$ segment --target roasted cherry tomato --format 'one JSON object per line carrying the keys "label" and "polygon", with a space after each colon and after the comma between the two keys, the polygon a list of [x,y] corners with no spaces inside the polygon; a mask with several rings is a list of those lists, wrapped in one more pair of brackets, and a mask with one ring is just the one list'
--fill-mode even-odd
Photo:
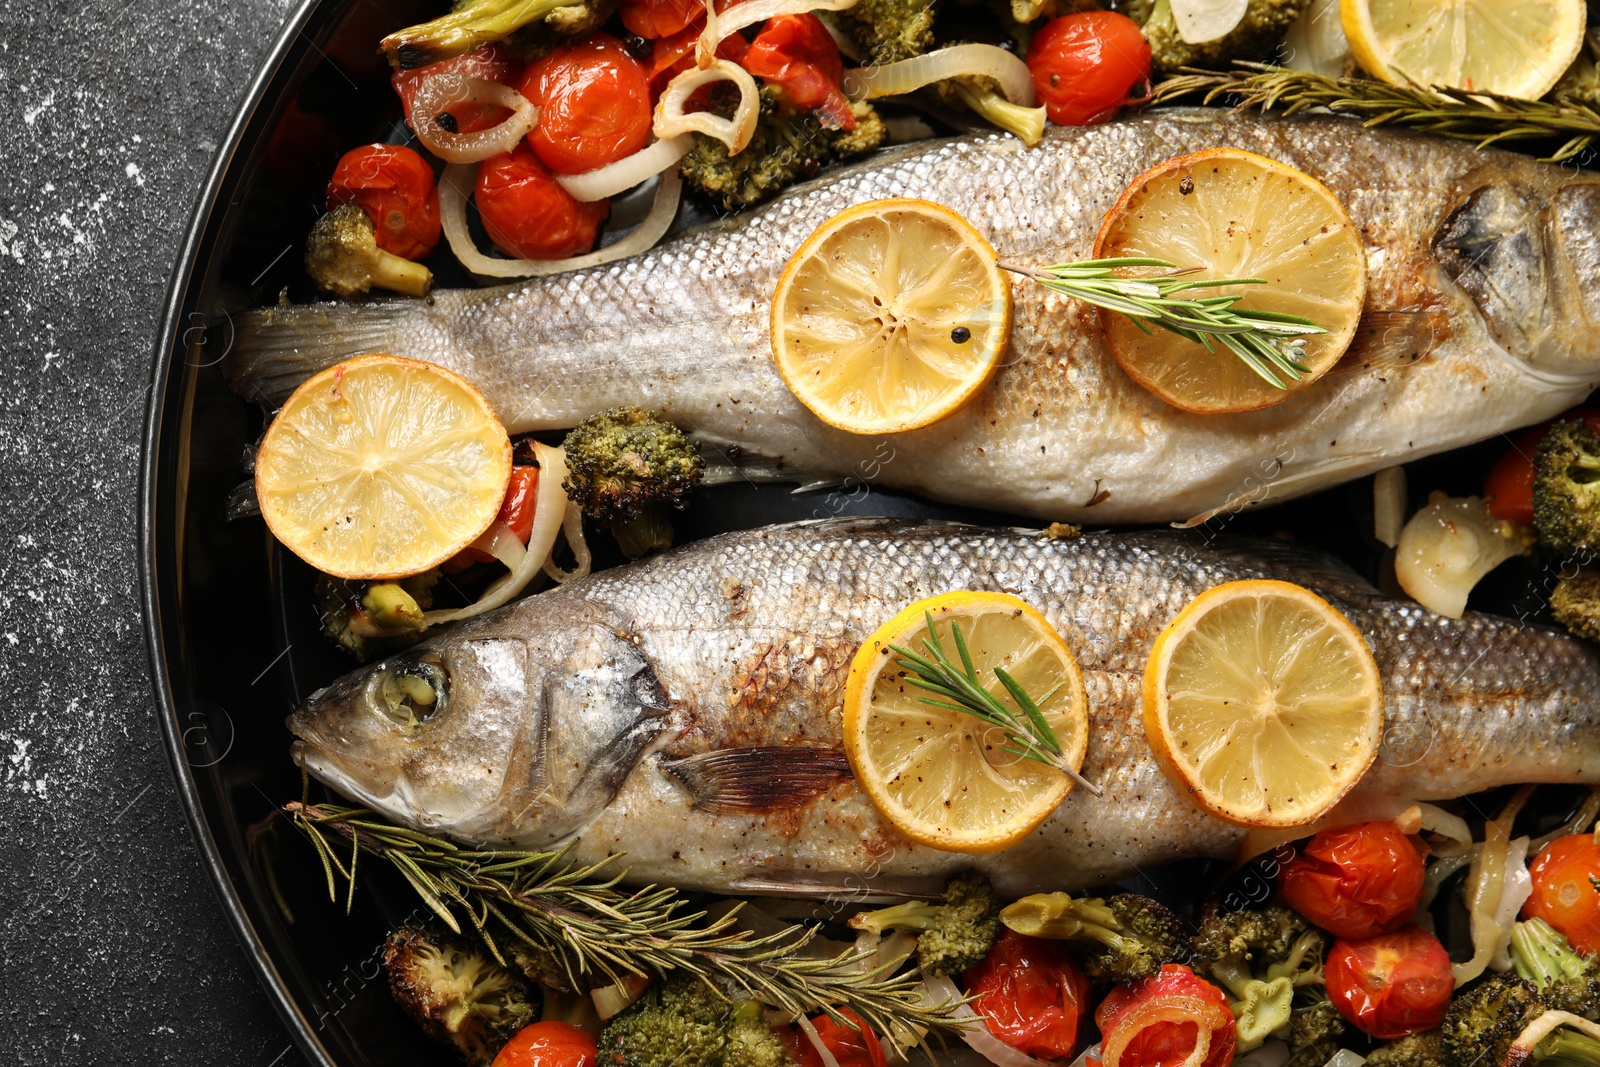
{"label": "roasted cherry tomato", "polygon": [[568,1023],[556,1021],[540,1021],[522,1028],[494,1059],[492,1067],[595,1067],[597,1056],[597,1043],[584,1031]]}
{"label": "roasted cherry tomato", "polygon": [[1226,994],[1182,964],[1165,964],[1157,974],[1130,985],[1114,988],[1096,1009],[1095,1020],[1102,1034],[1102,1063],[1115,1063],[1115,1067],[1177,1067],[1195,1051],[1200,1028],[1207,1027],[1210,1043],[1201,1067],[1224,1067],[1231,1062],[1237,1045],[1237,1025]]}
{"label": "roasted cherry tomato", "polygon": [[1425,873],[1423,857],[1413,840],[1390,821],[1376,821],[1321,831],[1285,866],[1279,879],[1279,892],[1283,902],[1320,927],[1342,938],[1363,938],[1395,930],[1411,919],[1421,898]]}
{"label": "roasted cherry tomato", "polygon": [[[859,1030],[847,1025],[841,1025],[825,1014],[810,1019],[821,1041],[842,1067],[886,1067],[886,1058],[877,1035],[850,1009],[841,1009],[841,1014],[859,1026]],[[800,1067],[823,1067],[822,1057],[810,1039],[793,1026],[781,1028],[778,1032],[792,1059]]]}
{"label": "roasted cherry tomato", "polygon": [[[413,69],[397,71],[392,78],[392,83],[402,102],[406,122],[414,129],[413,104],[417,92],[424,81],[438,74],[453,73],[510,86],[516,86],[524,67],[499,45],[489,45],[472,52]],[[454,122],[454,132],[467,133],[488,129],[502,121],[510,114],[509,110],[489,104],[462,103],[444,109]]]}
{"label": "roasted cherry tomato", "polygon": [[1336,940],[1325,963],[1327,994],[1343,1017],[1371,1037],[1390,1040],[1435,1027],[1443,1020],[1455,985],[1449,956],[1442,944],[1432,935],[1413,925],[1372,938]]}
{"label": "roasted cherry tomato", "polygon": [[982,962],[963,975],[967,993],[975,997],[972,1010],[987,1017],[987,1027],[998,1039],[1029,1055],[1044,1058],[1071,1057],[1077,1043],[1082,1021],[1088,1012],[1089,982],[1061,942],[1028,937],[1005,928]]}
{"label": "roasted cherry tomato", "polygon": [[608,201],[580,202],[561,188],[525,141],[511,152],[490,158],[480,165],[474,198],[486,232],[497,247],[513,257],[532,259],[556,259],[588,252],[608,211]]}
{"label": "roasted cherry tomato", "polygon": [[[513,466],[505,496],[495,522],[507,526],[525,546],[529,541],[534,517],[538,478],[538,468],[529,466]],[[441,567],[446,573],[455,573],[477,563],[491,562],[496,557],[469,545]]]}
{"label": "roasted cherry tomato", "polygon": [[1540,917],[1567,937],[1575,949],[1586,954],[1600,952],[1600,894],[1593,879],[1600,878],[1600,846],[1595,843],[1594,834],[1576,834],[1555,839],[1536,855],[1531,865],[1533,891],[1522,911],[1523,918]]}
{"label": "roasted cherry tomato", "polygon": [[378,247],[412,261],[432,253],[441,233],[439,197],[431,167],[416,151],[401,145],[371,144],[348,151],[338,162],[327,189],[327,205],[329,209],[351,202],[357,203],[374,222]]}
{"label": "roasted cherry tomato", "polygon": [[645,146],[651,134],[652,112],[647,73],[616,38],[597,32],[574,46],[558,50],[530,65],[519,86],[521,93],[539,107],[539,120],[527,139],[543,164],[556,173],[567,174],[586,172],[627,157]]}
{"label": "roasted cherry tomato", "polygon": [[621,20],[630,33],[649,40],[672,36],[701,19],[705,10],[704,0],[623,0],[618,10]]}
{"label": "roasted cherry tomato", "polygon": [[1086,11],[1061,16],[1046,24],[1031,40],[1026,59],[1039,98],[1052,122],[1061,125],[1088,125],[1112,119],[1137,88],[1150,81],[1151,49],[1137,24],[1124,15],[1107,11]]}
{"label": "roasted cherry tomato", "polygon": [[[701,20],[689,26],[679,33],[653,41],[648,72],[649,84],[652,99],[657,98],[674,76],[692,66],[696,43],[705,26]],[[716,50],[718,58],[741,64],[751,44],[740,34],[734,33],[723,39]],[[704,107],[709,95],[709,87],[704,87],[690,97],[690,108]]]}
{"label": "roasted cherry tomato", "polygon": [[1485,479],[1484,496],[1490,513],[1498,518],[1526,525],[1533,524],[1533,488],[1536,475],[1533,459],[1540,442],[1553,422],[1581,419],[1592,432],[1600,433],[1600,409],[1580,408],[1568,412],[1554,420],[1539,424],[1523,432],[1512,447],[1497,460]]}
{"label": "roasted cherry tomato", "polygon": [[768,20],[745,54],[742,64],[748,72],[776,88],[785,104],[797,112],[817,111],[823,124],[831,128],[854,129],[855,120],[840,86],[844,68],[837,44],[816,14],[804,13],[779,16]]}

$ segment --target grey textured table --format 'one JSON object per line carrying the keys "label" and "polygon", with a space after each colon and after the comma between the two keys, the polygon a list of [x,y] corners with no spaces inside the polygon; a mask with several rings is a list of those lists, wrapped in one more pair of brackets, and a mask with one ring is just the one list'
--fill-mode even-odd
{"label": "grey textured table", "polygon": [[111,6],[37,0],[0,7],[0,90],[8,103],[0,139],[5,178],[0,200],[0,496],[0,750],[0,964],[0,1060],[8,1064],[303,1064],[233,940],[195,853],[154,719],[136,579],[136,489],[140,439],[159,314],[177,245],[218,144],[266,49],[292,8],[286,0],[124,0]]}

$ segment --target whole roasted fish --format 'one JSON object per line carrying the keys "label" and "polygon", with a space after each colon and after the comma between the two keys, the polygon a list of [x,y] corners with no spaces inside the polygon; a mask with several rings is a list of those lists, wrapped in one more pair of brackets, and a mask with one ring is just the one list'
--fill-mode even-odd
{"label": "whole roasted fish", "polygon": [[[1370,642],[1383,678],[1388,725],[1383,750],[1358,789],[1437,800],[1514,782],[1600,782],[1600,653],[1555,631],[1476,613],[1455,621],[1380,594],[1326,558],[1271,544],[1208,545],[1199,537],[1170,532],[1049,540],[1029,531],[854,518],[778,526],[720,536],[528,598],[346,677],[315,696],[290,718],[297,760],[321,781],[401,822],[479,844],[542,847],[577,837],[575,857],[586,862],[624,851],[634,879],[725,892],[921,890],[974,862],[1006,893],[1087,886],[1180,858],[1232,856],[1245,832],[1202,811],[1158,768],[1142,730],[1139,688],[1155,636],[1194,595],[1228,580],[1271,576],[1307,583],[1338,605]],[[1007,851],[978,858],[930,849],[900,836],[856,787],[841,749],[841,701],[848,664],[859,643],[909,601],[958,588],[1011,591],[1044,611],[1080,659],[1091,706],[1086,776],[1105,790],[1099,799],[1077,788],[1039,829]],[[420,680],[437,699],[411,699]]]}
{"label": "whole roasted fish", "polygon": [[[382,351],[446,364],[480,386],[512,432],[562,428],[618,402],[651,406],[721,449],[767,458],[800,473],[882,482],[938,499],[1076,522],[1183,520],[1310,491],[1412,457],[1466,444],[1554,415],[1584,398],[1600,379],[1600,178],[1515,155],[1325,118],[1274,119],[1209,110],[1167,110],[1094,128],[1054,128],[1035,150],[1001,134],[922,143],[886,152],[792,192],[766,207],[674,240],[625,262],[493,290],[440,292],[424,301],[263,309],[244,316],[225,368],[239,391],[274,405],[315,370],[355,354]],[[1325,182],[1348,208],[1366,240],[1370,277],[1367,322],[1337,369],[1287,403],[1245,415],[1202,416],[1174,410],[1126,378],[1104,345],[1096,312],[1019,280],[1009,361],[979,400],[933,426],[883,439],[855,437],[822,424],[788,392],[773,364],[768,336],[769,302],[783,264],[815,227],[844,207],[882,196],[914,196],[948,204],[978,225],[1005,260],[1035,267],[1089,256],[1101,219],[1131,178],[1164,159],[1214,146],[1242,147],[1291,164]]]}

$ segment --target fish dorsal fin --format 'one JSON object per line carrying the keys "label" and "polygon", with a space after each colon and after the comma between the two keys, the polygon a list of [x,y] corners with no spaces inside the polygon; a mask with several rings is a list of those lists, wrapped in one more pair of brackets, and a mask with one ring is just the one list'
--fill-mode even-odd
{"label": "fish dorsal fin", "polygon": [[692,795],[694,809],[714,814],[764,814],[799,806],[851,777],[851,770],[842,748],[787,746],[750,746],[714,750],[692,756],[664,761],[663,768],[686,786]]}

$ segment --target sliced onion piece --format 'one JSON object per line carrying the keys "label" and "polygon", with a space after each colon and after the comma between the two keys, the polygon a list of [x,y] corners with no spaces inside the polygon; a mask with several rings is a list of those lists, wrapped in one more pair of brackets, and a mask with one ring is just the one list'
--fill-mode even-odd
{"label": "sliced onion piece", "polygon": [[544,563],[544,573],[560,584],[588,575],[591,571],[592,558],[583,529],[582,510],[578,504],[569,500],[563,522],[562,530],[575,561],[572,571],[565,571],[556,566],[553,555]]}
{"label": "sliced onion piece", "polygon": [[615,243],[577,257],[557,260],[500,259],[482,253],[472,240],[466,221],[466,192],[475,186],[475,170],[472,166],[454,165],[446,168],[440,183],[441,223],[452,251],[466,269],[482,277],[513,278],[544,276],[601,265],[646,251],[656,245],[669,229],[676,214],[681,192],[681,180],[674,169],[664,170],[649,214],[636,228]]}
{"label": "sliced onion piece", "polygon": [[503,522],[496,520],[487,531],[474,542],[472,546],[494,557],[510,571],[516,571],[521,564],[526,548],[511,528]]}
{"label": "sliced onion piece", "polygon": [[1361,1067],[1366,1058],[1348,1049],[1340,1049],[1327,1060],[1324,1067]]}
{"label": "sliced onion piece", "polygon": [[696,52],[698,67],[708,67],[714,59],[718,44],[729,36],[747,27],[761,23],[771,18],[815,11],[838,11],[853,7],[858,0],[746,0],[724,13],[716,10],[717,4],[708,0],[706,7],[706,25],[697,41]]}
{"label": "sliced onion piece", "polygon": [[1502,894],[1506,887],[1506,862],[1511,849],[1510,831],[1517,815],[1533,791],[1533,786],[1523,786],[1511,799],[1498,817],[1486,823],[1484,843],[1473,861],[1466,889],[1466,901],[1470,915],[1473,956],[1467,961],[1454,964],[1452,969],[1457,987],[1481,975],[1500,950],[1502,939],[1509,939],[1510,928],[1501,929],[1498,923]]}
{"label": "sliced onion piece", "polygon": [[1381,471],[1375,476],[1373,486],[1374,516],[1374,535],[1378,541],[1390,547],[1397,545],[1405,520],[1407,485],[1404,467],[1393,467]]}
{"label": "sliced onion piece", "polygon": [[1568,1026],[1593,1039],[1600,1040],[1600,1024],[1568,1012],[1556,1010],[1547,1010],[1531,1022],[1519,1035],[1508,1050],[1507,1063],[1525,1063],[1533,1059],[1535,1047],[1559,1027]]}
{"label": "sliced onion piece", "polygon": [[566,513],[567,499],[562,483],[567,479],[568,471],[563,450],[535,442],[533,446],[540,473],[536,493],[534,518],[525,553],[516,569],[502,576],[489,586],[476,602],[463,608],[424,612],[424,627],[468,619],[503,605],[523,591],[539,571],[550,554]]}
{"label": "sliced onion piece", "polygon": [[691,137],[685,135],[664,140],[657,140],[634,154],[594,170],[574,175],[555,175],[556,182],[578,201],[591,202],[615,195],[640,184],[673,166],[694,145]]}
{"label": "sliced onion piece", "polygon": [[[515,89],[495,82],[445,71],[424,80],[414,96],[412,115],[417,137],[429,151],[450,163],[461,164],[477,162],[511,150],[537,124],[538,108]],[[452,133],[439,126],[437,118],[451,107],[462,103],[489,104],[510,109],[513,113],[493,128],[471,133]]]}
{"label": "sliced onion piece", "polygon": [[1533,883],[1527,864],[1529,837],[1523,836],[1510,841],[1507,851],[1505,869],[1499,901],[1493,917],[1495,929],[1502,932],[1488,966],[1492,969],[1504,972],[1512,969],[1513,963],[1509,951],[1510,940],[1518,914],[1532,893]]}
{"label": "sliced onion piece", "polygon": [[924,976],[922,997],[930,1005],[955,1004],[950,1016],[960,1028],[959,1035],[968,1046],[998,1067],[1053,1067],[1050,1063],[1027,1055],[1002,1041],[989,1031],[980,1016],[965,1002],[962,994],[948,977],[932,977]]}
{"label": "sliced onion piece", "polygon": [[1278,829],[1260,829],[1249,832],[1242,843],[1236,861],[1239,866],[1286,843],[1313,835],[1322,831],[1364,822],[1392,821],[1406,834],[1428,831],[1446,838],[1448,843],[1435,848],[1435,855],[1450,856],[1463,854],[1473,844],[1470,829],[1464,820],[1433,804],[1415,802],[1403,797],[1376,793],[1357,793],[1346,798],[1326,815],[1307,826]]}
{"label": "sliced onion piece", "polygon": [[842,88],[849,99],[856,101],[903,94],[933,83],[957,76],[978,76],[995,79],[1007,101],[1026,107],[1036,107],[1038,102],[1030,70],[1020,57],[998,46],[983,44],[963,44],[936,50],[910,59],[874,66],[861,67],[845,72]]}
{"label": "sliced onion piece", "polygon": [[[732,155],[742,151],[753,137],[759,115],[759,94],[753,77],[739,65],[723,59],[716,59],[708,66],[692,68],[675,76],[660,97],[654,115],[654,133],[661,141],[670,140],[691,132],[698,132],[724,142]],[[727,119],[707,111],[685,112],[690,96],[701,87],[718,81],[732,81],[740,90],[740,102],[733,116]]]}
{"label": "sliced onion piece", "polygon": [[1313,0],[1289,28],[1284,41],[1287,58],[1283,65],[1288,68],[1313,72],[1328,77],[1341,77],[1350,55],[1348,42],[1342,25],[1340,0]]}
{"label": "sliced onion piece", "polygon": [[1171,0],[1171,10],[1179,36],[1187,44],[1199,44],[1221,39],[1239,25],[1247,11],[1249,0]]}
{"label": "sliced onion piece", "polygon": [[1481,579],[1506,559],[1528,552],[1533,540],[1529,531],[1491,515],[1479,497],[1452,498],[1441,492],[1431,494],[1429,503],[1407,522],[1399,537],[1394,560],[1396,577],[1403,590],[1425,607],[1449,618],[1461,617],[1470,592]]}

